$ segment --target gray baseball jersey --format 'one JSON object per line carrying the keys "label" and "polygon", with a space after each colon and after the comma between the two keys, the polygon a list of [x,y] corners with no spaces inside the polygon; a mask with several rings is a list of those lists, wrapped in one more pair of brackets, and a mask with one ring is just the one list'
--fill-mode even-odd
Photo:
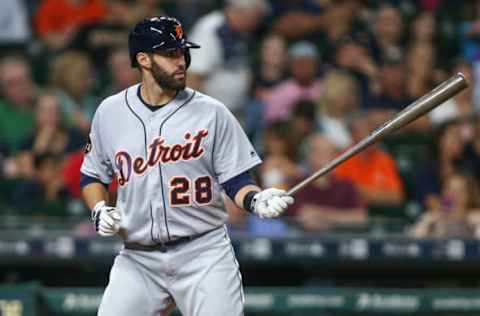
{"label": "gray baseball jersey", "polygon": [[110,183],[114,176],[119,180],[117,206],[122,214],[121,228],[126,232],[126,241],[139,243],[147,245],[167,241],[208,231],[225,223],[228,216],[224,206],[221,184],[262,162],[238,122],[225,106],[215,99],[188,88],[179,92],[175,98],[166,105],[155,111],[150,110],[137,95],[139,85],[135,85],[104,100],[95,113],[90,134],[90,147],[81,168],[82,173],[100,180],[105,183]]}

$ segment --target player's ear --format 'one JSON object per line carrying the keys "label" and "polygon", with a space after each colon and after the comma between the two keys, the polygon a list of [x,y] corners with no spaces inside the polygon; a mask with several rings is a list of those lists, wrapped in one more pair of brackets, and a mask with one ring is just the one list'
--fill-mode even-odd
{"label": "player's ear", "polygon": [[137,61],[137,62],[140,66],[148,69],[151,68],[151,59],[149,55],[149,54],[143,52],[139,52],[136,57]]}

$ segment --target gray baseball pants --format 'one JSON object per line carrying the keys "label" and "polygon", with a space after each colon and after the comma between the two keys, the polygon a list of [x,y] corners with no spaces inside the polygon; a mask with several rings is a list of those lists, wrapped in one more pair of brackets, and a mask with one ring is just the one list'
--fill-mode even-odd
{"label": "gray baseball pants", "polygon": [[240,273],[230,240],[224,227],[220,227],[200,237],[176,246],[169,247],[166,252],[122,249],[115,259],[110,275],[109,283],[104,293],[97,316],[167,316],[176,305],[183,316],[243,316],[243,291]]}

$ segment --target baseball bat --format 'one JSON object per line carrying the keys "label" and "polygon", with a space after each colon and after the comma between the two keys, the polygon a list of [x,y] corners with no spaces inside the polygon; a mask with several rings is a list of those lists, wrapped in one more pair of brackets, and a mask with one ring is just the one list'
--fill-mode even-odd
{"label": "baseball bat", "polygon": [[289,195],[293,195],[318,178],[328,173],[340,164],[364,149],[368,146],[390,134],[394,131],[404,126],[418,118],[457,94],[468,86],[466,79],[462,73],[458,73],[448,79],[423,96],[418,99],[402,110],[372,132],[366,137],[318,170],[310,176],[297,184],[286,193]]}

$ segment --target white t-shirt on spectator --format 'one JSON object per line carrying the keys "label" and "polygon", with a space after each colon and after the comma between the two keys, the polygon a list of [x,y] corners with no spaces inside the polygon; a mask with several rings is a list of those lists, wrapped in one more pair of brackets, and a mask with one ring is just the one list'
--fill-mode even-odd
{"label": "white t-shirt on spectator", "polygon": [[0,43],[24,43],[30,39],[31,33],[30,25],[28,19],[28,13],[25,5],[22,0],[0,0]]}
{"label": "white t-shirt on spectator", "polygon": [[340,149],[344,149],[351,145],[352,141],[350,133],[345,123],[338,119],[331,117],[327,116],[326,114],[322,114],[319,120],[320,125],[322,133],[334,144]]}
{"label": "white t-shirt on spectator", "polygon": [[457,107],[457,105],[454,99],[450,99],[445,102],[431,111],[429,115],[430,120],[433,125],[439,125],[450,120],[458,118],[460,113]]}
{"label": "white t-shirt on spectator", "polygon": [[[204,76],[204,92],[222,102],[233,112],[238,112],[247,100],[248,90],[250,83],[250,73],[248,55],[242,56],[235,56],[227,60],[225,58],[225,49],[218,31],[226,24],[225,14],[221,11],[214,11],[201,18],[193,27],[189,40],[200,45],[201,49],[194,49],[190,50],[192,59],[189,71]],[[246,45],[246,43],[238,42],[234,45]]]}

